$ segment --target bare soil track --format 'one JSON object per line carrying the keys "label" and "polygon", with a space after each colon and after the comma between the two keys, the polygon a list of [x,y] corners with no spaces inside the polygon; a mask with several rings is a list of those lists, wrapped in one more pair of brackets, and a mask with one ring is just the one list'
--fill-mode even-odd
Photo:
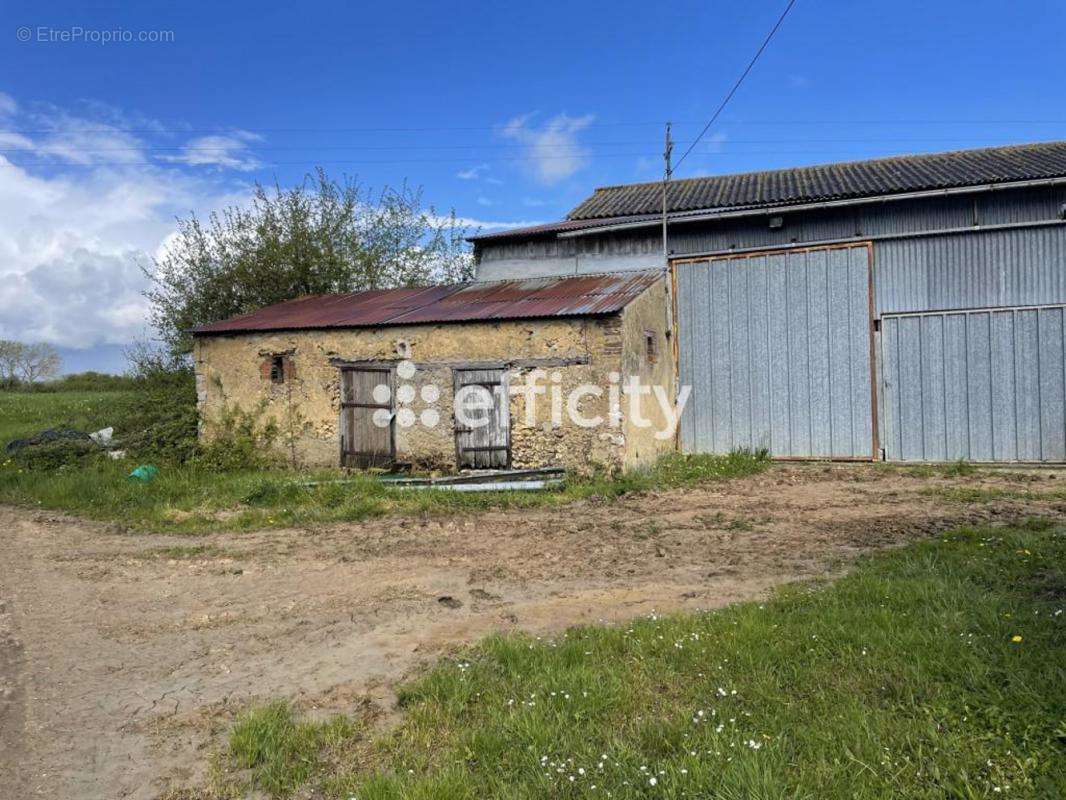
{"label": "bare soil track", "polygon": [[[235,712],[251,703],[283,696],[308,709],[349,709],[368,698],[388,713],[395,682],[447,648],[498,630],[554,631],[575,623],[620,620],[655,611],[707,608],[756,597],[782,582],[830,576],[861,552],[902,544],[962,524],[995,524],[1035,516],[1066,517],[1066,470],[1007,470],[968,477],[932,477],[871,466],[780,465],[759,476],[727,483],[544,510],[496,512],[429,520],[392,518],[362,524],[191,537],[139,534],[52,514],[0,507],[0,800],[28,798],[152,798],[177,785],[195,785]],[[999,499],[960,503],[923,490],[958,486],[1007,490]]]}

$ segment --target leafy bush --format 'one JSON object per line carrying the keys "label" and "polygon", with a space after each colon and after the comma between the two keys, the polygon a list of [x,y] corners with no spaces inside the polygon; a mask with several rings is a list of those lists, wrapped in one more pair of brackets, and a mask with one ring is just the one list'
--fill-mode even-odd
{"label": "leafy bush", "polygon": [[191,365],[184,360],[171,358],[142,346],[129,354],[134,365],[133,398],[123,417],[116,425],[116,432],[131,455],[174,463],[187,463],[196,456],[199,450],[195,379]]}
{"label": "leafy bush", "polygon": [[271,449],[279,434],[277,423],[272,419],[261,423],[262,407],[252,412],[226,407],[223,411],[218,422],[212,424],[205,442],[200,444],[192,461],[198,466],[215,470],[235,470],[264,468],[277,465],[280,456]]}
{"label": "leafy bush", "polygon": [[94,442],[83,440],[64,440],[28,446],[9,455],[10,460],[21,468],[32,471],[51,471],[67,467],[78,466],[89,460],[100,457],[103,451]]}

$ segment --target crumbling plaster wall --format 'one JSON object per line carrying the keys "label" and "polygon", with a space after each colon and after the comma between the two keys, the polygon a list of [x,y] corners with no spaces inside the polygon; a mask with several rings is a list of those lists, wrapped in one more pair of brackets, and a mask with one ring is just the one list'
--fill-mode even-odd
{"label": "crumbling plaster wall", "polygon": [[[546,393],[537,397],[532,418],[527,418],[525,397],[518,395],[511,397],[512,461],[517,468],[560,464],[581,472],[594,468],[616,469],[625,463],[624,425],[584,428],[571,423],[564,407],[561,419],[553,419],[552,389],[562,398],[580,383],[607,386],[610,374],[621,372],[622,326],[618,315],[600,319],[559,319],[315,331],[286,331],[197,337],[194,355],[203,436],[210,437],[226,407],[261,414],[264,422],[272,417],[282,433],[276,445],[285,457],[293,453],[301,465],[332,466],[339,464],[339,371],[330,359],[398,361],[407,357],[421,367],[410,382],[397,376],[397,387],[409,382],[415,390],[413,400],[399,406],[411,409],[417,421],[410,427],[396,426],[397,458],[425,466],[448,468],[455,466],[452,369],[439,363],[552,359],[582,359],[588,362],[547,367],[538,378]],[[606,391],[603,397],[583,397],[577,407],[585,416],[610,416]],[[289,365],[284,383],[273,383],[263,364],[276,354],[284,354]],[[421,423],[422,412],[431,407],[439,413],[440,423],[429,428]],[[512,386],[532,376],[533,366],[516,370],[510,378]],[[427,403],[421,389],[430,383],[437,387],[439,398]]]}
{"label": "crumbling plaster wall", "polygon": [[[667,400],[669,409],[676,409],[676,377],[671,320],[671,296],[668,282],[664,279],[649,288],[623,310],[621,319],[623,380],[634,375],[650,392],[640,396],[638,408],[641,418],[649,424],[642,427],[631,414],[626,413],[624,431],[626,442],[624,466],[630,468],[654,462],[660,456],[677,448],[674,419],[664,411],[662,403],[654,393],[658,391]],[[648,349],[647,337],[651,337],[652,353]]]}

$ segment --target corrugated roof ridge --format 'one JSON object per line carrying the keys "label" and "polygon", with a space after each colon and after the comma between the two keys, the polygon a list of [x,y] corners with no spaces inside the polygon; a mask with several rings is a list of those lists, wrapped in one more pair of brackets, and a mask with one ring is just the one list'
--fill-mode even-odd
{"label": "corrugated roof ridge", "polygon": [[[671,181],[671,185],[717,179],[758,176],[834,167],[846,167],[869,164],[873,165],[902,160],[907,161],[920,158],[944,157],[1007,151],[1015,152],[1025,149],[1055,146],[1066,146],[1066,140],[1053,140],[1044,142],[1035,142],[931,152],[898,154],[873,158],[821,163],[769,169],[714,174],[675,179]],[[607,185],[596,187],[594,193],[611,190],[661,186],[662,179],[654,181]]]}
{"label": "corrugated roof ridge", "polygon": [[[1051,140],[1053,141],[1020,143],[979,148],[967,148],[945,151],[899,154],[868,159],[862,159],[760,170],[703,175],[672,180],[670,186],[697,184],[702,181],[723,180],[742,178],[754,179],[765,176],[825,169],[847,168],[861,166],[877,166],[900,162],[907,164],[918,160],[966,156],[974,156],[996,153],[1010,156],[1030,150],[1066,146],[1066,140]],[[599,194],[626,189],[642,189],[662,186],[662,180],[644,182],[608,185],[596,187],[592,194],[568,212],[566,221],[584,221],[591,218],[573,218],[573,214]],[[616,216],[637,216],[617,213]]]}

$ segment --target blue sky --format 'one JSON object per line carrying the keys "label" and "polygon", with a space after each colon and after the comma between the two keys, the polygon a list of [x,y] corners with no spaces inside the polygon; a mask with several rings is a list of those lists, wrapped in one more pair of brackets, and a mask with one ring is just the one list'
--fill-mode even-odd
{"label": "blue sky", "polygon": [[[0,337],[49,340],[63,348],[69,368],[120,368],[122,346],[144,330],[141,265],[164,245],[176,214],[204,213],[244,199],[253,180],[292,183],[317,164],[375,186],[408,183],[424,187],[425,200],[485,228],[558,219],[598,185],[657,179],[661,174],[662,122],[674,120],[679,152],[691,142],[783,7],[783,2],[632,3],[445,4],[310,3],[271,9],[262,3],[107,4],[6,2],[0,37]],[[1066,7],[1054,2],[820,2],[801,0],[725,114],[679,171],[686,176],[1066,137],[1061,56]],[[89,31],[164,31],[170,42],[61,41],[76,27]],[[29,41],[19,41],[19,27],[29,28]]]}

